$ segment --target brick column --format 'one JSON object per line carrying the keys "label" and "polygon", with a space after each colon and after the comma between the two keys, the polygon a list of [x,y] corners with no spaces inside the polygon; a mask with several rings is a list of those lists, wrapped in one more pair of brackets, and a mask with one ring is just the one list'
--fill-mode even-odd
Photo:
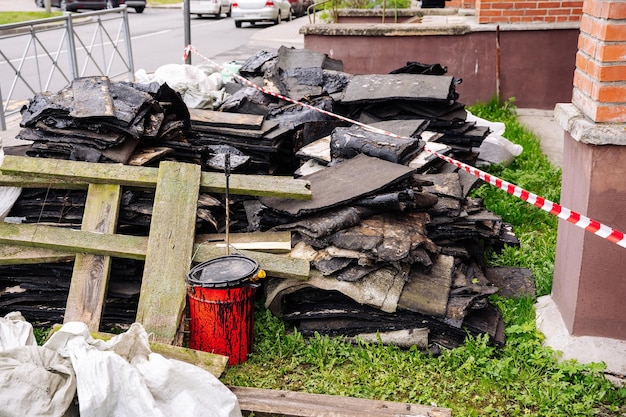
{"label": "brick column", "polygon": [[[558,104],[555,110],[555,116],[565,130],[561,203],[567,207],[626,233],[626,0],[585,0],[577,55],[572,104]],[[574,336],[596,336],[626,340],[626,250],[564,221],[559,222],[557,249],[552,297],[570,334]]]}

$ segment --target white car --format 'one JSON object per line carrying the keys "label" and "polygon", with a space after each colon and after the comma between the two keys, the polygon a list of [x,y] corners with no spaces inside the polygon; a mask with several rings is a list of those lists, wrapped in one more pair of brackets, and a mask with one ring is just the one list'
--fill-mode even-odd
{"label": "white car", "polygon": [[293,11],[291,7],[291,3],[287,0],[232,0],[232,8],[231,15],[237,28],[241,27],[243,22],[248,22],[253,25],[258,22],[270,22],[274,24],[278,24],[283,20],[292,20],[293,16]]}
{"label": "white car", "polygon": [[194,14],[201,18],[204,15],[212,15],[218,18],[220,18],[223,13],[228,17],[232,16],[231,15],[231,0],[191,0],[189,4],[190,10],[190,14]]}

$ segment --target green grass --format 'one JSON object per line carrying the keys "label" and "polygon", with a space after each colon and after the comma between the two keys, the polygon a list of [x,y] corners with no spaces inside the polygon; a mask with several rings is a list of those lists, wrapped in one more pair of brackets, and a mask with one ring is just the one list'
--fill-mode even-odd
{"label": "green grass", "polygon": [[0,25],[12,23],[24,22],[25,21],[42,19],[52,17],[60,16],[63,14],[60,12],[56,12],[54,11],[49,14],[44,11],[39,12],[14,12],[10,11],[8,12],[0,12]]}
{"label": "green grass", "polygon": [[[446,351],[439,357],[428,356],[415,349],[404,350],[391,346],[361,343],[356,345],[337,339],[320,336],[307,339],[285,327],[284,323],[258,305],[256,314],[254,352],[248,361],[227,371],[222,380],[225,384],[272,389],[281,389],[434,405],[451,408],[454,416],[624,416],[626,412],[626,388],[616,388],[603,375],[604,364],[581,365],[573,361],[558,362],[559,353],[542,346],[543,337],[535,327],[534,298],[506,299],[495,296],[491,300],[502,309],[506,325],[507,344],[499,349],[488,345],[485,338],[469,338],[462,347]],[[534,272],[539,295],[550,293],[554,261],[557,220],[552,216],[498,189],[485,185],[475,192],[484,199],[487,207],[513,225],[515,233],[521,241],[521,248],[508,248],[500,254],[491,253],[489,259],[492,264],[528,267]],[[488,120],[505,122],[507,139],[524,146],[524,151],[510,167],[493,166],[487,171],[558,203],[560,194],[560,169],[553,167],[541,152],[537,138],[518,123],[511,102],[502,106],[492,103],[470,107],[472,113]]]}
{"label": "green grass", "polygon": [[[44,11],[30,12],[0,12],[0,25],[5,24],[22,22],[24,21],[41,19],[51,17],[60,16],[63,14],[56,8],[52,8],[53,11],[49,14]],[[147,0],[149,5],[158,5],[181,4],[183,0]]]}

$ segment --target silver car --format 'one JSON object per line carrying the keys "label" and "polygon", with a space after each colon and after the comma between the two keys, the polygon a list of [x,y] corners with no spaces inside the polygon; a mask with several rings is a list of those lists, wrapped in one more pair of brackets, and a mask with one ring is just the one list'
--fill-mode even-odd
{"label": "silver car", "polygon": [[231,0],[191,0],[189,4],[190,6],[190,14],[194,14],[201,18],[204,15],[212,15],[218,18],[223,14],[230,18],[231,12]]}
{"label": "silver car", "polygon": [[248,22],[253,25],[258,22],[270,22],[274,24],[278,24],[283,20],[292,20],[293,12],[289,0],[232,0],[232,6],[231,15],[237,28],[241,27],[243,22]]}

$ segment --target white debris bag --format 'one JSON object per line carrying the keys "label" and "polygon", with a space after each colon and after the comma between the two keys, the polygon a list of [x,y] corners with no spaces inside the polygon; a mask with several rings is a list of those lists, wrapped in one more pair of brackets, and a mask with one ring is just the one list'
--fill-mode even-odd
{"label": "white debris bag", "polygon": [[33,328],[31,324],[25,320],[21,313],[17,312],[11,312],[0,319],[0,352],[25,346],[37,346],[36,340],[33,333]]}
{"label": "white debris bag", "polygon": [[142,70],[137,71],[135,75],[138,82],[148,83],[156,81],[160,84],[167,83],[168,86],[180,94],[184,102],[189,108],[202,109],[216,109],[222,104],[225,98],[225,93],[221,90],[223,87],[223,81],[222,74],[216,68],[195,66],[183,64],[168,64],[158,67],[153,74],[149,74]]}
{"label": "white debris bag", "polygon": [[490,133],[483,141],[480,147],[473,149],[479,153],[477,165],[501,164],[507,167],[518,156],[523,152],[523,147],[518,144],[514,144],[503,136],[505,132],[505,124],[501,122],[494,122],[488,121],[472,114],[467,110],[466,122],[472,122],[479,126],[485,126],[489,128]]}
{"label": "white debris bag", "polygon": [[[43,346],[20,346],[0,353],[0,416],[50,416],[69,417],[74,416],[89,417],[134,417],[138,416],[165,417],[242,417],[237,397],[212,374],[191,364],[166,358],[161,355],[151,352],[146,331],[139,323],[132,324],[128,331],[107,341],[92,338],[86,325],[80,322],[71,322],[63,325]],[[7,330],[0,333],[1,337],[16,335],[22,340],[29,340],[21,335],[21,330]],[[73,401],[76,396],[79,406]]]}
{"label": "white debris bag", "polygon": [[71,322],[66,324],[49,339],[44,346],[57,351],[61,356],[69,358],[76,374],[78,397],[81,417],[133,417],[137,416],[168,417],[240,417],[241,413],[236,396],[212,374],[197,367],[180,361],[170,360],[150,351],[147,332],[139,323],[134,323],[128,331],[107,341],[92,339],[85,323]]}
{"label": "white debris bag", "polygon": [[41,346],[37,346],[30,323],[26,322],[20,313],[13,312],[0,319],[0,416],[5,417],[65,417],[78,416],[78,410],[74,402],[76,390],[76,378],[70,361],[64,358],[56,352]]}

